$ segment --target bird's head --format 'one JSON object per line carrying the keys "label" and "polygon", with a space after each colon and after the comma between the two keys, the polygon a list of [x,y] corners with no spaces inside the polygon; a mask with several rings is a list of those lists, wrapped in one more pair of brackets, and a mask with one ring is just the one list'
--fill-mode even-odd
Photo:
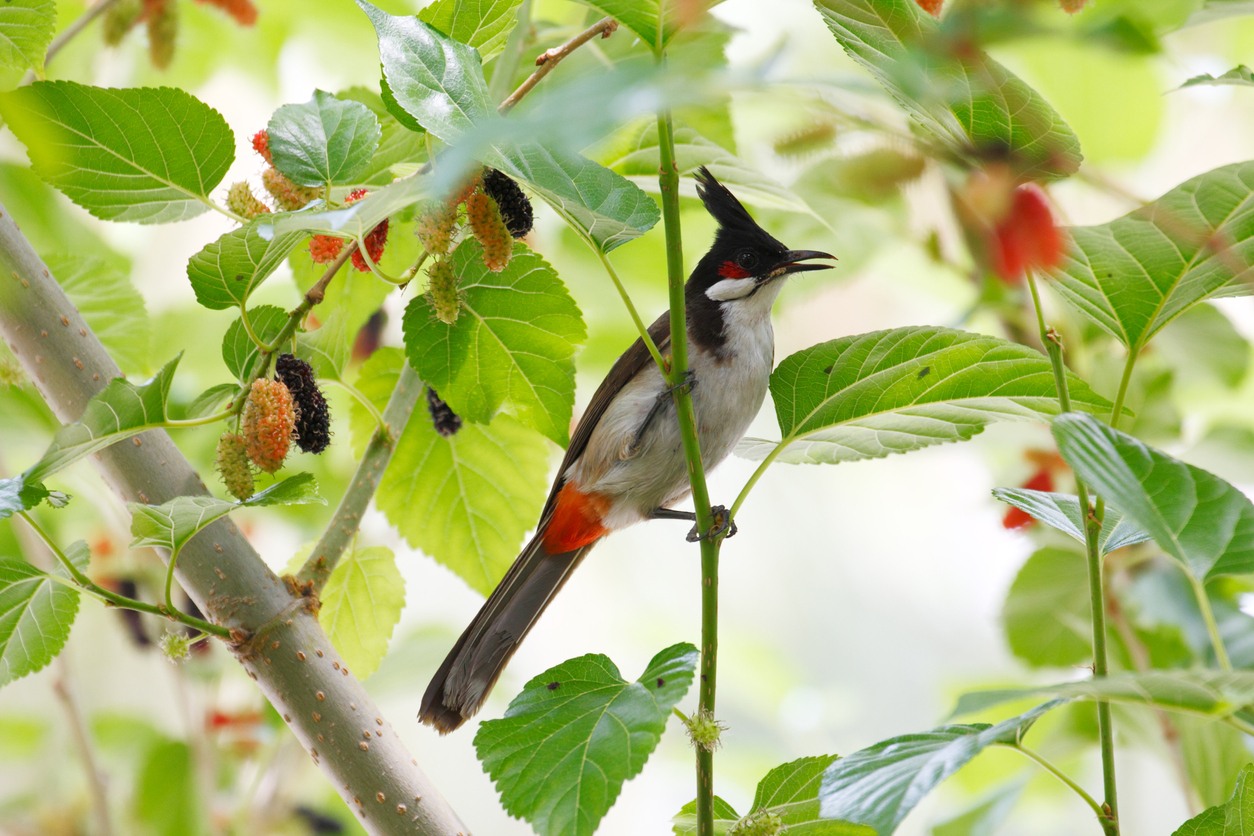
{"label": "bird's head", "polygon": [[689,295],[700,294],[716,302],[750,299],[767,286],[774,286],[766,305],[768,309],[779,289],[778,280],[792,273],[828,269],[834,265],[805,263],[813,259],[835,259],[828,253],[805,250],[790,250],[756,223],[736,197],[711,174],[707,168],[701,167],[697,175],[697,191],[707,210],[719,224],[713,244],[694,270],[689,283]]}

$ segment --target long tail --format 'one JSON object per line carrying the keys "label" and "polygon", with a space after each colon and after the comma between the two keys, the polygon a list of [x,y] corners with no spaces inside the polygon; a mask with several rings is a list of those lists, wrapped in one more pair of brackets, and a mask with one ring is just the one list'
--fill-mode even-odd
{"label": "long tail", "polygon": [[434,676],[423,697],[419,719],[444,734],[455,730],[478,711],[518,646],[551,600],[596,541],[564,553],[551,554],[545,549],[543,532],[538,532],[516,560],[452,649]]}

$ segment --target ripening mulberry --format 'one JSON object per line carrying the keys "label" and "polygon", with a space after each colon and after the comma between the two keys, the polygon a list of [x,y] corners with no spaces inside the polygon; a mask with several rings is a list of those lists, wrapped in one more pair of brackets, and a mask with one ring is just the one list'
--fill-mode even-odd
{"label": "ripening mulberry", "polygon": [[328,264],[335,261],[339,257],[344,245],[344,240],[336,237],[325,235],[316,235],[311,238],[309,249],[312,260],[319,264]]}
{"label": "ripening mulberry", "polygon": [[533,208],[527,196],[513,179],[493,168],[486,168],[483,177],[483,191],[496,202],[502,219],[511,235],[516,239],[524,237],[533,228]]}
{"label": "ripening mulberry", "polygon": [[446,324],[451,325],[455,323],[461,306],[461,301],[451,263],[445,259],[436,259],[428,269],[428,281],[427,298],[438,319]]}
{"label": "ripening mulberry", "polygon": [[253,384],[245,406],[241,428],[249,459],[266,473],[274,473],[281,467],[289,451],[296,417],[292,396],[287,387],[277,380],[257,379]]}
{"label": "ripening mulberry", "polygon": [[1075,14],[1083,10],[1089,0],[1059,0],[1061,9],[1068,14]]}
{"label": "ripening mulberry", "polygon": [[443,255],[449,252],[457,218],[457,205],[440,201],[431,201],[417,217],[415,225],[415,233],[425,250],[432,255]]}
{"label": "ripening mulberry", "polygon": [[200,2],[217,7],[226,12],[240,24],[244,26],[251,26],[256,22],[257,10],[251,0],[200,0]]}
{"label": "ripening mulberry", "polygon": [[448,202],[451,206],[455,207],[466,202],[473,193],[481,188],[483,184],[483,179],[482,170],[475,173],[462,183],[460,187],[450,195]]}
{"label": "ripening mulberry", "polygon": [[253,471],[249,459],[244,438],[237,434],[224,433],[217,444],[217,467],[225,486],[230,494],[240,500],[249,499],[255,491]]}
{"label": "ripening mulberry", "polygon": [[501,272],[506,268],[513,250],[512,237],[501,216],[495,201],[482,191],[476,191],[467,198],[466,203],[468,221],[475,238],[482,245],[484,265],[493,272]]}
{"label": "ripening mulberry", "polygon": [[140,0],[124,0],[112,4],[106,12],[102,25],[102,34],[104,43],[109,46],[117,46],[138,21],[140,15],[143,10],[143,6]]}
{"label": "ripening mulberry", "polygon": [[462,420],[439,396],[434,388],[428,387],[427,392],[428,408],[433,421],[434,429],[441,435],[445,437],[451,437],[462,427]]}
{"label": "ripening mulberry", "polygon": [[268,164],[273,165],[272,155],[269,149],[268,143],[269,141],[267,129],[262,129],[253,136],[251,142],[254,151],[265,160]]}
{"label": "ripening mulberry", "polygon": [[328,405],[316,382],[313,368],[309,363],[290,354],[282,354],[277,359],[275,369],[276,378],[286,386],[291,393],[296,409],[295,440],[302,451],[317,454],[323,452],[329,444],[330,438]]}
{"label": "ripening mulberry", "polygon": [[917,4],[923,9],[934,17],[939,17],[944,0],[916,0]]}
{"label": "ripening mulberry", "polygon": [[[386,245],[389,228],[389,219],[386,218],[378,224],[365,236],[364,241],[365,250],[371,261],[377,265],[382,255]],[[370,268],[363,257],[359,249],[353,252],[351,258],[353,265],[361,272],[369,272]],[[349,194],[345,201],[347,206],[365,197],[369,193],[364,189],[358,189]]]}
{"label": "ripening mulberry", "polygon": [[176,0],[166,0],[163,2],[147,4],[146,24],[148,33],[150,58],[154,66],[159,69],[166,69],[172,61],[174,56],[178,31],[178,10]]}
{"label": "ripening mulberry", "polygon": [[233,184],[228,191],[227,200],[227,207],[233,212],[249,220],[272,210],[254,195],[248,183],[244,181],[240,181]]}
{"label": "ripening mulberry", "polygon": [[296,185],[275,168],[269,167],[263,172],[262,181],[267,191],[274,199],[279,208],[286,211],[295,211],[305,206],[318,195],[318,189],[310,187],[301,187]]}

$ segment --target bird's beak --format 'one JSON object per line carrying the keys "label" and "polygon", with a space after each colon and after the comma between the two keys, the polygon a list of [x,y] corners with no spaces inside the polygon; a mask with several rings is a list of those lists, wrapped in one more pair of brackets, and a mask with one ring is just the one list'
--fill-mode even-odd
{"label": "bird's beak", "polygon": [[829,269],[835,266],[828,264],[808,264],[798,263],[814,259],[826,259],[837,260],[834,256],[824,252],[816,251],[787,251],[772,272],[776,275],[781,275],[800,272]]}

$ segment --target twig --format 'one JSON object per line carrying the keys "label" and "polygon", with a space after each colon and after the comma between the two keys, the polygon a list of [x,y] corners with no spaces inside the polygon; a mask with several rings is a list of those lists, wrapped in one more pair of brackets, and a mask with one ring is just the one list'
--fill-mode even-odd
{"label": "twig", "polygon": [[565,43],[549,50],[537,57],[536,63],[539,68],[514,91],[498,108],[499,112],[506,113],[564,59],[579,47],[598,36],[605,38],[612,34],[618,27],[618,22],[611,17],[606,17]]}
{"label": "twig", "polygon": [[89,792],[91,796],[97,822],[98,833],[102,836],[112,836],[113,832],[106,787],[97,764],[70,681],[70,670],[64,653],[57,660],[59,672],[52,685],[53,690],[65,709],[72,737],[83,763],[87,775]]}
{"label": "twig", "polygon": [[[98,17],[120,0],[101,0],[90,6],[59,35],[50,43],[44,59],[45,68],[69,41],[80,33]],[[26,85],[32,82],[36,77],[34,70],[29,70],[20,83]]]}

